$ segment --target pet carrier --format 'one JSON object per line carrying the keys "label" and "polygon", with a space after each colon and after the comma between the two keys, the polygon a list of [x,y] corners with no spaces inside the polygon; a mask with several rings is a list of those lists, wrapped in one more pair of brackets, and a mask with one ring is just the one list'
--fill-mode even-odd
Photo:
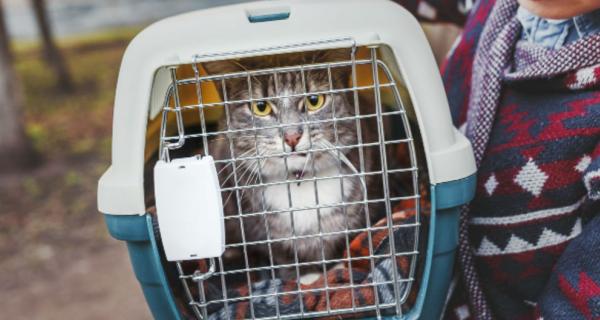
{"label": "pet carrier", "polygon": [[474,196],[475,168],[470,142],[452,126],[448,105],[435,61],[418,22],[404,9],[389,1],[308,1],[293,0],[255,2],[191,12],[155,23],[137,35],[125,52],[117,85],[113,125],[112,165],[99,181],[98,204],[112,236],[127,243],[133,268],[155,319],[284,319],[325,317],[435,319],[441,314],[449,288],[458,236],[459,208]]}

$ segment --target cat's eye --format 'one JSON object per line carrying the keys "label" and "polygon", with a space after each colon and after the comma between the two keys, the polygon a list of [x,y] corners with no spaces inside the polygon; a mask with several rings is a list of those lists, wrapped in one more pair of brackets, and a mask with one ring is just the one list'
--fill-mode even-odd
{"label": "cat's eye", "polygon": [[252,111],[255,115],[260,116],[265,116],[269,115],[272,111],[272,108],[270,103],[266,101],[256,101],[252,103]]}
{"label": "cat's eye", "polygon": [[325,99],[323,95],[310,95],[306,97],[306,106],[309,111],[315,111],[320,109],[323,107]]}

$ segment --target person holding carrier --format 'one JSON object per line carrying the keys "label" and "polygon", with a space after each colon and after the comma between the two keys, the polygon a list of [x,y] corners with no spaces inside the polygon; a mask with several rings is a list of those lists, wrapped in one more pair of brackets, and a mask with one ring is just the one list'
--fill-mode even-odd
{"label": "person holding carrier", "polygon": [[442,72],[455,125],[464,131],[473,144],[478,171],[477,195],[462,216],[456,286],[450,294],[444,319],[597,319],[600,315],[600,159],[600,0],[561,1],[557,0],[503,0],[453,1],[395,0],[423,20],[451,22],[463,26],[464,30],[443,65]]}

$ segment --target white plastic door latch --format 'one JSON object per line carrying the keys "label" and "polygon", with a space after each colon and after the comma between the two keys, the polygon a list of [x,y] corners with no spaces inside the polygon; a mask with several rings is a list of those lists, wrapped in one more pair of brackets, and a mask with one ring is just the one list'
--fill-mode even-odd
{"label": "white plastic door latch", "polygon": [[218,257],[222,255],[225,249],[225,238],[222,199],[218,178],[214,161],[211,156],[175,159],[170,162],[158,161],[154,168],[154,182],[157,213],[161,237],[167,260],[172,261],[192,260]]}

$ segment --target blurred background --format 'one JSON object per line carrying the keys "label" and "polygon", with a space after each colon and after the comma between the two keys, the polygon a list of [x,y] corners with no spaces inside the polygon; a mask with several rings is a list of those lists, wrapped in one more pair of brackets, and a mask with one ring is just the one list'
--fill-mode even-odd
{"label": "blurred background", "polygon": [[[243,0],[0,0],[0,309],[4,319],[151,319],[143,298],[132,272],[124,245],[108,236],[102,216],[96,209],[96,181],[110,163],[112,105],[120,60],[128,42],[149,23],[171,15],[212,6],[243,2]],[[439,63],[458,35],[459,29],[448,25],[424,25]]]}

